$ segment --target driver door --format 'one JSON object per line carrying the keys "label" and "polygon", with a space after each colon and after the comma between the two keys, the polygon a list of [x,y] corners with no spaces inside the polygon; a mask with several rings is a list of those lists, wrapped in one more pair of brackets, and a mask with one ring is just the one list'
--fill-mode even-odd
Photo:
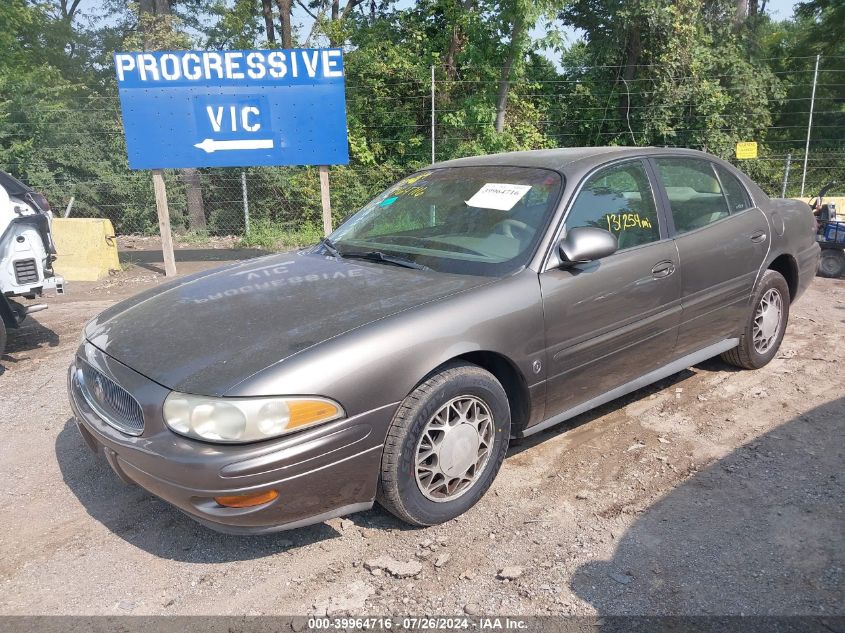
{"label": "driver door", "polygon": [[550,418],[630,381],[669,362],[674,351],[680,318],[681,277],[676,246],[668,236],[656,199],[650,173],[639,159],[618,163],[600,170],[587,177],[577,192],[566,217],[564,230],[584,226],[603,228],[615,234],[620,245],[618,252],[597,261],[547,269],[539,275],[543,301],[547,352],[548,383],[546,417]]}

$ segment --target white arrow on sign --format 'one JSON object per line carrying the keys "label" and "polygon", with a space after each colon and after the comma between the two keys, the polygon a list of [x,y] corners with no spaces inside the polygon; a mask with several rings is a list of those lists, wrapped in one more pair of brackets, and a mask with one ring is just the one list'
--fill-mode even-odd
{"label": "white arrow on sign", "polygon": [[273,139],[228,140],[216,140],[207,138],[201,142],[194,145],[196,147],[203,150],[207,153],[211,153],[222,150],[240,150],[263,149],[273,149]]}

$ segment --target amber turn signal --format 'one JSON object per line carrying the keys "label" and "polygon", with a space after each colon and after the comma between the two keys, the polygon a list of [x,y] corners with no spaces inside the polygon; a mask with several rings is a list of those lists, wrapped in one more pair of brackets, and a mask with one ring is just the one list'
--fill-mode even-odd
{"label": "amber turn signal", "polygon": [[304,400],[293,400],[288,402],[288,406],[290,414],[290,419],[287,424],[287,429],[292,429],[303,426],[309,425],[318,421],[334,419],[338,417],[342,414],[340,408],[332,402],[325,400]]}
{"label": "amber turn signal", "polygon": [[279,495],[278,491],[270,490],[242,495],[214,497],[214,499],[220,506],[235,508],[243,508],[256,506],[264,504],[276,499]]}

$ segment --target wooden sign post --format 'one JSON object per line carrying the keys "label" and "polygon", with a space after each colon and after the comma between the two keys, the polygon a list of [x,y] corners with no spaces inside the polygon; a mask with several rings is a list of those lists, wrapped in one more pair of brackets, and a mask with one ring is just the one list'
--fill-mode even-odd
{"label": "wooden sign post", "polygon": [[158,219],[160,231],[165,269],[165,273],[168,277],[177,275],[170,222],[169,210],[165,185],[161,169],[152,170],[152,174]]}
{"label": "wooden sign post", "polygon": [[323,225],[324,235],[328,236],[332,231],[332,219],[330,197],[328,166],[320,164],[319,168]]}

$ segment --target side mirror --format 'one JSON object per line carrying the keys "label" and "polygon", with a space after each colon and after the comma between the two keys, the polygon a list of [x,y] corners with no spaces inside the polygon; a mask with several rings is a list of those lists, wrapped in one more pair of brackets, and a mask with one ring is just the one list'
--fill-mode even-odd
{"label": "side mirror", "polygon": [[567,231],[566,236],[558,243],[559,254],[563,264],[583,263],[596,260],[610,255],[618,250],[618,240],[612,233],[603,229],[592,227],[576,227]]}

